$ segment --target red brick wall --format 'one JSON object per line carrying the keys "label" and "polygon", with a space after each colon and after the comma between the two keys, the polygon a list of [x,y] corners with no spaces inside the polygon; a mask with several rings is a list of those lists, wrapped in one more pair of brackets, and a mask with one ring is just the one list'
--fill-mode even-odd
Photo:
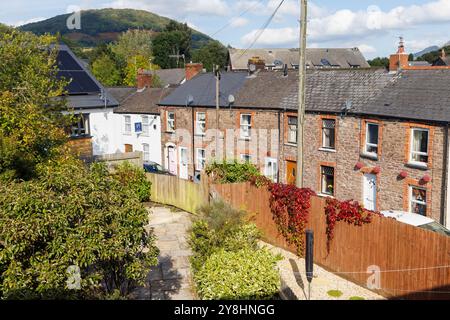
{"label": "red brick wall", "polygon": [[202,72],[203,68],[203,64],[199,63],[188,63],[190,64],[186,64],[185,68],[186,72],[186,79],[187,81],[192,79],[193,78],[198,74]]}

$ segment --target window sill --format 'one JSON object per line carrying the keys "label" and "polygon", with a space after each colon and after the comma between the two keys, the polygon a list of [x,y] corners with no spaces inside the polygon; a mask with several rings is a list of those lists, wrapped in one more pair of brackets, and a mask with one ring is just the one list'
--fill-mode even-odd
{"label": "window sill", "polygon": [[335,199],[335,197],[331,195],[322,193],[321,193],[316,194],[320,197],[327,198]]}
{"label": "window sill", "polygon": [[295,143],[290,142],[286,142],[285,144],[286,146],[297,147],[297,144]]}
{"label": "window sill", "polygon": [[374,154],[364,153],[366,152],[361,152],[360,155],[361,157],[372,160],[377,161],[378,161],[378,155]]}
{"label": "window sill", "polygon": [[199,137],[204,137],[207,135],[204,133],[195,133],[194,136]]}
{"label": "window sill", "polygon": [[249,137],[240,137],[239,140],[242,141],[249,141],[252,139]]}
{"label": "window sill", "polygon": [[127,136],[131,136],[133,134],[131,132],[127,133],[129,132],[124,132],[123,135]]}
{"label": "window sill", "polygon": [[319,151],[327,152],[332,153],[336,153],[336,149],[319,148]]}
{"label": "window sill", "polygon": [[427,170],[429,169],[427,164],[423,163],[411,162],[409,162],[405,164],[405,166],[415,169],[423,170]]}
{"label": "window sill", "polygon": [[92,135],[86,134],[87,135],[82,135],[70,136],[70,139],[85,139],[92,138]]}
{"label": "window sill", "polygon": [[166,134],[173,134],[176,132],[174,131],[165,131]]}

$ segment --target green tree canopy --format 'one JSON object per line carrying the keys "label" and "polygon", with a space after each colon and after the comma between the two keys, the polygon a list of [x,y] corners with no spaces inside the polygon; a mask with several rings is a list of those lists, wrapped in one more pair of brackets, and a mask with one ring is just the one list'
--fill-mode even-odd
{"label": "green tree canopy", "polygon": [[372,60],[369,60],[368,62],[371,67],[383,67],[388,68],[389,66],[389,59],[385,57],[378,57]]}
{"label": "green tree canopy", "polygon": [[203,64],[204,68],[206,68],[209,72],[213,70],[213,66],[217,65],[221,68],[224,68],[226,66],[228,57],[228,51],[219,41],[214,41],[209,43],[204,47],[193,52],[192,59],[195,62],[199,62]]}
{"label": "green tree canopy", "polygon": [[152,57],[152,32],[145,30],[129,30],[121,34],[116,42],[110,45],[110,50],[114,53],[118,60],[125,62],[131,58],[138,55],[150,60]]}
{"label": "green tree canopy", "polygon": [[0,175],[0,179],[11,178],[27,179],[33,176],[36,164],[52,157],[66,141],[66,135],[64,129],[70,122],[70,117],[64,117],[60,111],[65,107],[65,100],[60,98],[63,94],[66,83],[57,79],[56,74],[56,48],[49,50],[55,39],[48,36],[36,36],[30,33],[25,33],[9,28],[8,31],[0,33]]}
{"label": "green tree canopy", "polygon": [[92,73],[103,85],[108,86],[114,86],[122,84],[122,78],[121,73],[114,60],[106,54],[96,59],[92,65]]}

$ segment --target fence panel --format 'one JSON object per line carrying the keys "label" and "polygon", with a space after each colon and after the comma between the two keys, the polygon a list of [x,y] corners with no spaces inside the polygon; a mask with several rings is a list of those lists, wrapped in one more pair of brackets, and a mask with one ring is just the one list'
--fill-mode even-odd
{"label": "fence panel", "polygon": [[[308,228],[314,230],[314,254],[316,263],[333,272],[341,272],[340,276],[366,286],[368,277],[367,268],[371,266],[378,266],[380,270],[381,293],[390,297],[412,299],[420,298],[437,299],[450,299],[450,237],[445,236],[382,217],[375,216],[370,224],[359,226],[350,225],[344,222],[338,222],[335,227],[335,236],[331,244],[330,253],[327,249],[326,220],[324,211],[325,199],[317,197],[312,197]],[[265,188],[257,188],[248,183],[241,184],[215,185],[210,186],[220,197],[235,207],[255,214],[254,221],[262,231],[267,242],[296,253],[295,247],[288,245],[284,239],[279,235],[271,213],[269,204],[270,194]]]}

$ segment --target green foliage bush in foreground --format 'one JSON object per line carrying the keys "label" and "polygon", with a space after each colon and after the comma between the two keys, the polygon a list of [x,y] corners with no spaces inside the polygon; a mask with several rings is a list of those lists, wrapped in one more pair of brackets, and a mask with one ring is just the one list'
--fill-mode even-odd
{"label": "green foliage bush in foreground", "polygon": [[141,202],[149,201],[150,199],[151,182],[147,180],[144,170],[128,162],[122,162],[116,169],[114,175],[117,180],[124,186],[130,189],[136,193],[138,197]]}
{"label": "green foliage bush in foreground", "polygon": [[[146,232],[144,226],[148,224],[148,213],[133,190],[121,183],[101,164],[95,164],[88,168],[78,161],[68,157],[39,165],[37,178],[29,181],[0,184],[0,298],[27,299],[88,299],[107,298],[111,295],[124,297],[137,285],[143,283],[149,268],[157,263],[158,250],[155,246],[153,235]],[[69,266],[76,266],[81,269],[80,289],[70,290],[67,282],[70,278],[68,272]]]}
{"label": "green foliage bush in foreground", "polygon": [[222,183],[220,184],[246,182],[252,180],[252,178],[257,177],[261,175],[257,167],[251,163],[245,162],[240,162],[236,160],[230,162],[214,162],[210,164],[206,167],[205,172],[213,179],[215,183]]}
{"label": "green foliage bush in foreground", "polygon": [[202,218],[194,223],[191,234],[190,243],[193,253],[191,263],[199,296],[203,299],[270,299],[276,295],[280,286],[280,279],[276,265],[278,258],[265,249],[258,248],[257,242],[261,234],[254,224],[248,223],[245,212],[234,209],[219,200],[208,206],[201,208],[200,212]]}

